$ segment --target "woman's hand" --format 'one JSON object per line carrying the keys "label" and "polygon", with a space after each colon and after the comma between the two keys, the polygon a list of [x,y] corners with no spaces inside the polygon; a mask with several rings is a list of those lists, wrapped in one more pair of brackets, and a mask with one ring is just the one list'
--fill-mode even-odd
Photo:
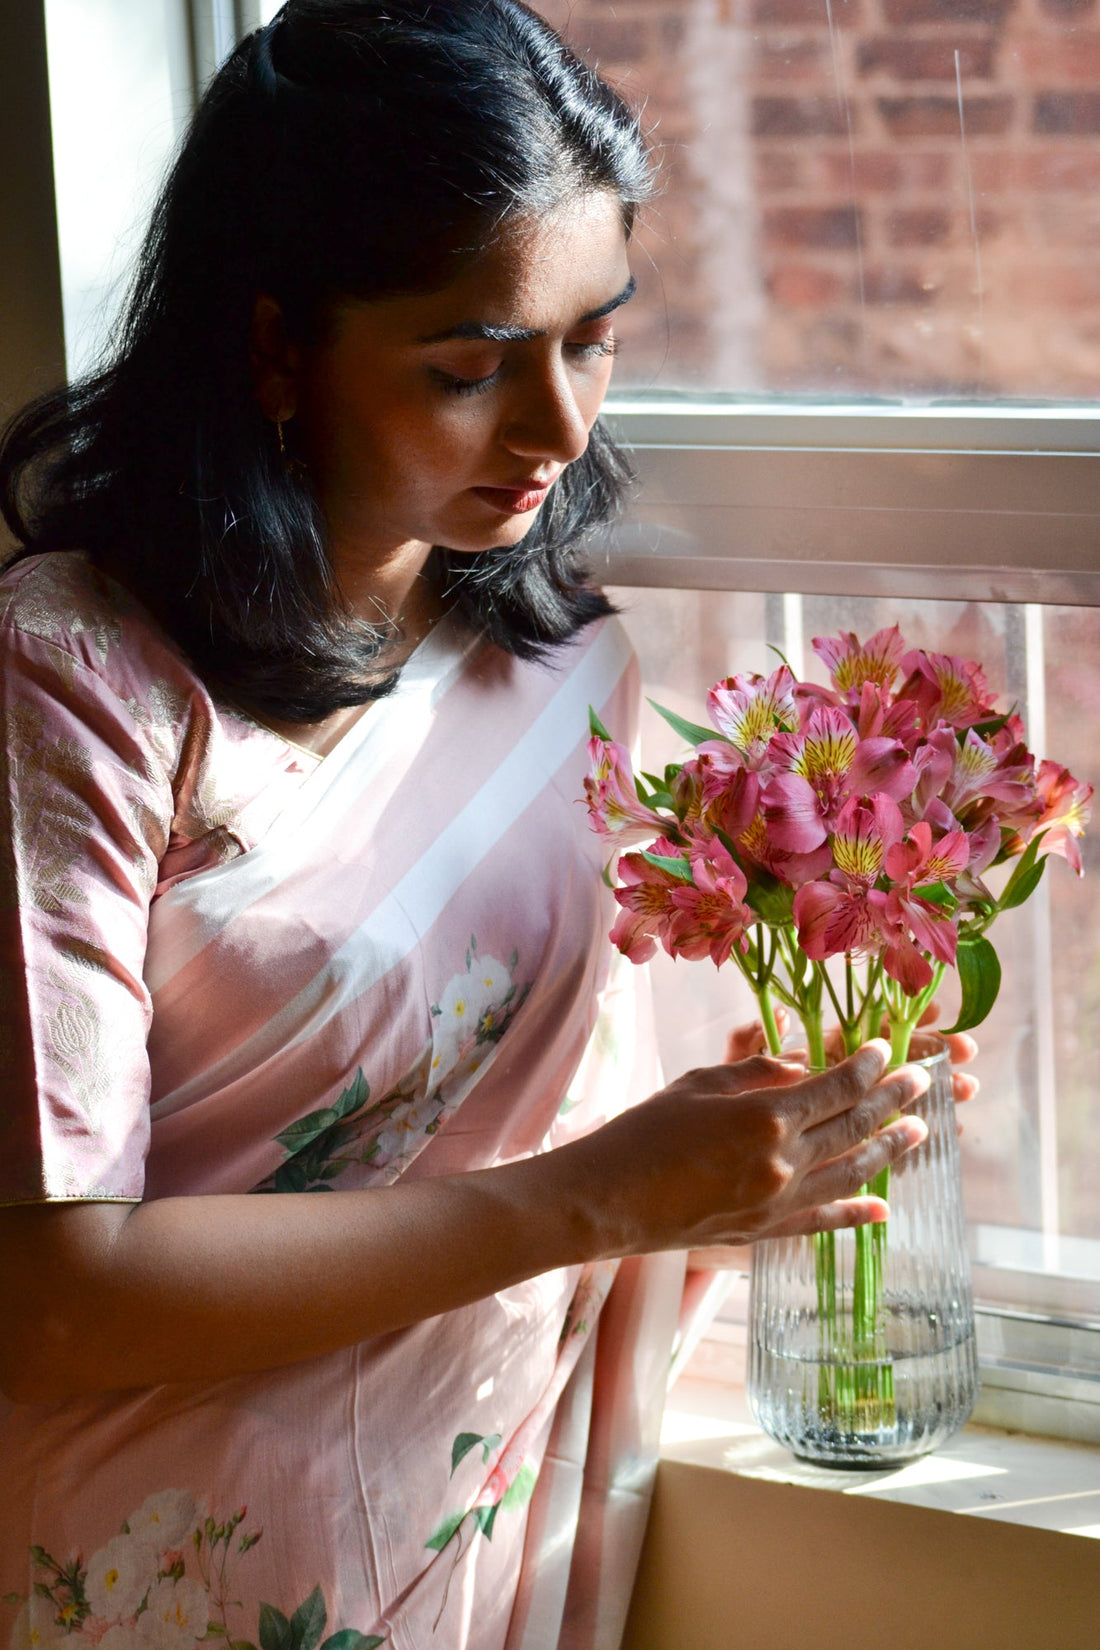
{"label": "woman's hand", "polygon": [[689,1072],[649,1100],[565,1151],[583,1155],[595,1179],[604,1234],[597,1246],[610,1255],[743,1243],[761,1237],[830,1230],[885,1219],[888,1212],[882,1199],[858,1195],[860,1187],[926,1137],[926,1126],[917,1118],[900,1116],[928,1087],[927,1073],[912,1065],[886,1072],[890,1046],[878,1039],[826,1071],[806,1076],[804,1065],[759,1055],[739,1062]]}

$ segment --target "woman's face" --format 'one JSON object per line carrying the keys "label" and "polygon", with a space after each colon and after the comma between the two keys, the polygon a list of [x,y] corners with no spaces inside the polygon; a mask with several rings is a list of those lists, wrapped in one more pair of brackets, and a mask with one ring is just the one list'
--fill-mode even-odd
{"label": "woman's face", "polygon": [[506,228],[495,245],[448,287],[434,294],[340,304],[321,344],[287,352],[287,399],[282,416],[294,415],[293,435],[325,513],[337,560],[363,569],[434,544],[470,553],[520,541],[558,475],[582,454],[606,391],[612,364],[614,311],[632,289],[620,203],[610,191],[574,197],[539,220],[518,220]]}

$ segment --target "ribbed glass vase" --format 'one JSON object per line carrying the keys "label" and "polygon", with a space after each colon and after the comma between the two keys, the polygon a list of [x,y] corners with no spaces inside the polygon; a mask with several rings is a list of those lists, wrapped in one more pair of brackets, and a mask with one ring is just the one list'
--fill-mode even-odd
{"label": "ribbed glass vase", "polygon": [[978,1382],[973,1309],[963,1216],[957,1133],[948,1055],[944,1050],[921,1062],[930,1070],[931,1087],[914,1109],[928,1123],[929,1139],[903,1157],[888,1175],[889,1222],[852,1231],[764,1241],[755,1245],[751,1278],[748,1392],[753,1412],[762,1429],[801,1458],[842,1468],[880,1468],[935,1450],[966,1422],[976,1398]]}

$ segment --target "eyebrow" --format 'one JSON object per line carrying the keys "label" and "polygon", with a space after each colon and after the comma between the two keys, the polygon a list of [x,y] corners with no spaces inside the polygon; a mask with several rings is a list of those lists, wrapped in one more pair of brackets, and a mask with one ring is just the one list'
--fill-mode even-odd
{"label": "eyebrow", "polygon": [[[529,342],[547,335],[545,331],[508,326],[495,326],[475,321],[464,321],[434,334],[417,339],[420,345],[434,344],[455,339],[487,341],[500,343]],[[637,288],[636,279],[632,276],[623,290],[606,303],[580,317],[574,325],[580,326],[599,320],[618,309],[633,297]]]}

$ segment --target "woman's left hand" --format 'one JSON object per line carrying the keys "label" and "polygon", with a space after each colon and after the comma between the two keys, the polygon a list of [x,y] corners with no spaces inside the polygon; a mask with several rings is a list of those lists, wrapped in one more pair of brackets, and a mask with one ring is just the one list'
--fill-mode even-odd
{"label": "woman's left hand", "polygon": [[[952,1064],[953,1097],[957,1104],[973,1099],[980,1087],[979,1079],[962,1068],[970,1064],[978,1052],[978,1043],[965,1032],[944,1036]],[[758,1021],[732,1029],[728,1036],[724,1063],[731,1064],[749,1061],[767,1048],[762,1022]],[[687,1265],[691,1270],[742,1269],[747,1265],[748,1249],[715,1248],[690,1251]],[[934,1052],[934,1028],[941,1012],[938,1002],[932,1002],[925,1011],[910,1046],[910,1058],[918,1060]],[[839,1058],[844,1055],[839,1031],[834,1029],[826,1034],[826,1045],[830,1054]],[[784,1037],[790,1026],[790,1016],[785,1008],[777,1006],[775,1016],[780,1035]],[[796,1049],[784,1051],[784,1060],[805,1059],[805,1051]]]}

